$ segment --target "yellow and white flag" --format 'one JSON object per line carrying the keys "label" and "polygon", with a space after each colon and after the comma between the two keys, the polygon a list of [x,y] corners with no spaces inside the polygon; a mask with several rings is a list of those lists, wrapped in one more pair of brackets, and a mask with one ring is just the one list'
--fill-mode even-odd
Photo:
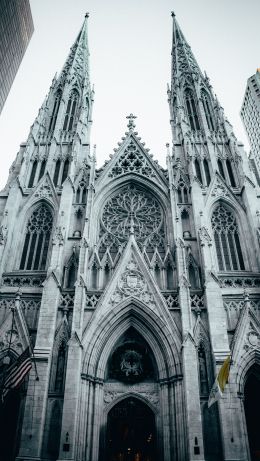
{"label": "yellow and white flag", "polygon": [[232,357],[228,356],[220,369],[212,388],[209,396],[208,403],[208,408],[220,399],[223,395],[224,390],[225,386],[228,381],[229,375],[230,366],[231,358]]}

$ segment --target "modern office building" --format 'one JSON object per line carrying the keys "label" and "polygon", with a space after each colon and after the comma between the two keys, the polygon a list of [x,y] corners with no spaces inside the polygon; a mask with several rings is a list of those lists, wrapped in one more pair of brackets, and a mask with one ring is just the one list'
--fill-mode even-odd
{"label": "modern office building", "polygon": [[257,181],[259,187],[260,185],[260,69],[257,69],[256,73],[248,79],[245,93],[241,110],[241,116],[249,141],[251,150],[249,158],[253,170],[255,174]]}
{"label": "modern office building", "polygon": [[15,77],[26,50],[34,29],[30,6],[29,0],[0,0],[0,114],[10,90]]}
{"label": "modern office building", "polygon": [[[94,95],[90,82],[87,17],[59,76],[55,79],[31,129],[26,143],[22,144],[9,176],[7,186],[0,194],[0,371],[8,374],[8,366],[27,349],[32,336],[35,364],[21,389],[7,392],[1,414],[0,454],[5,461],[66,461],[254,461],[260,458],[260,299],[259,204],[254,179],[245,153],[212,90],[209,80],[201,70],[173,14],[171,84],[168,93],[173,146],[167,146],[167,169],[162,168],[153,158],[138,135],[136,117],[131,113],[127,118],[127,129],[109,160],[100,168],[96,168],[96,151],[89,145]],[[208,409],[208,399],[217,373],[231,353],[232,357],[229,381],[220,400]]]}

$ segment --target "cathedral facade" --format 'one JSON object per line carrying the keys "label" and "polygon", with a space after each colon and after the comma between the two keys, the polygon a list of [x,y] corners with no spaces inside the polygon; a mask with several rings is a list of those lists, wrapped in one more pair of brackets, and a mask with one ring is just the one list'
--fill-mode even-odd
{"label": "cathedral facade", "polygon": [[[5,461],[71,460],[76,461],[251,461],[260,459],[258,414],[260,410],[260,301],[259,220],[258,189],[246,155],[212,90],[208,77],[202,73],[173,13],[172,72],[168,96],[173,145],[167,145],[167,169],[162,168],[153,158],[137,133],[135,116],[127,116],[127,130],[118,146],[102,168],[96,169],[95,148],[89,148],[94,94],[89,78],[87,17],[59,76],[55,79],[34,123],[11,168],[7,185],[0,194],[0,366],[3,373],[7,354],[14,361],[32,342],[35,366],[19,391],[10,391],[2,407],[1,455]],[[229,382],[220,401],[208,409],[208,399],[217,371],[230,353],[232,357]]]}

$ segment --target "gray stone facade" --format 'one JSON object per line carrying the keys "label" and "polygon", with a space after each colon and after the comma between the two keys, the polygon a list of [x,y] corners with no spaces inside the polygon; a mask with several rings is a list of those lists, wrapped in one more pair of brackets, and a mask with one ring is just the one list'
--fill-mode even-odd
{"label": "gray stone facade", "polygon": [[[11,168],[7,185],[0,195],[0,299],[1,361],[5,355],[12,328],[11,352],[14,358],[26,349],[31,335],[39,381],[33,368],[19,396],[19,408],[15,432],[16,452],[7,456],[18,461],[54,460],[93,461],[184,461],[255,460],[260,449],[254,430],[254,412],[248,389],[254,389],[255,379],[259,386],[260,336],[259,206],[255,182],[245,153],[212,90],[208,77],[203,75],[173,15],[172,78],[168,92],[173,144],[167,147],[167,169],[163,169],[153,158],[137,133],[135,116],[127,116],[127,131],[108,161],[100,169],[96,168],[95,150],[90,149],[90,134],[94,94],[89,78],[87,23],[86,19],[60,75],[55,79],[34,123]],[[229,382],[221,400],[208,410],[207,401],[217,371],[232,349],[232,362]],[[12,327],[10,310],[19,287],[20,293]],[[256,399],[252,404],[257,410],[260,401]]]}

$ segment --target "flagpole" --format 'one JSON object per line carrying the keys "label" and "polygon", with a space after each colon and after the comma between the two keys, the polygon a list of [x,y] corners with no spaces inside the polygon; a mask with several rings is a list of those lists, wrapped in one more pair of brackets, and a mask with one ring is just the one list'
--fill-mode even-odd
{"label": "flagpole", "polygon": [[[36,362],[34,354],[34,352],[31,341],[31,337],[29,334],[29,344],[28,344],[30,352],[33,358],[33,360],[35,371],[36,376],[35,380],[38,381],[39,381],[39,377],[37,369]],[[16,296],[15,301],[15,306],[16,310],[19,310],[21,305],[21,300],[20,289],[19,289]]]}

